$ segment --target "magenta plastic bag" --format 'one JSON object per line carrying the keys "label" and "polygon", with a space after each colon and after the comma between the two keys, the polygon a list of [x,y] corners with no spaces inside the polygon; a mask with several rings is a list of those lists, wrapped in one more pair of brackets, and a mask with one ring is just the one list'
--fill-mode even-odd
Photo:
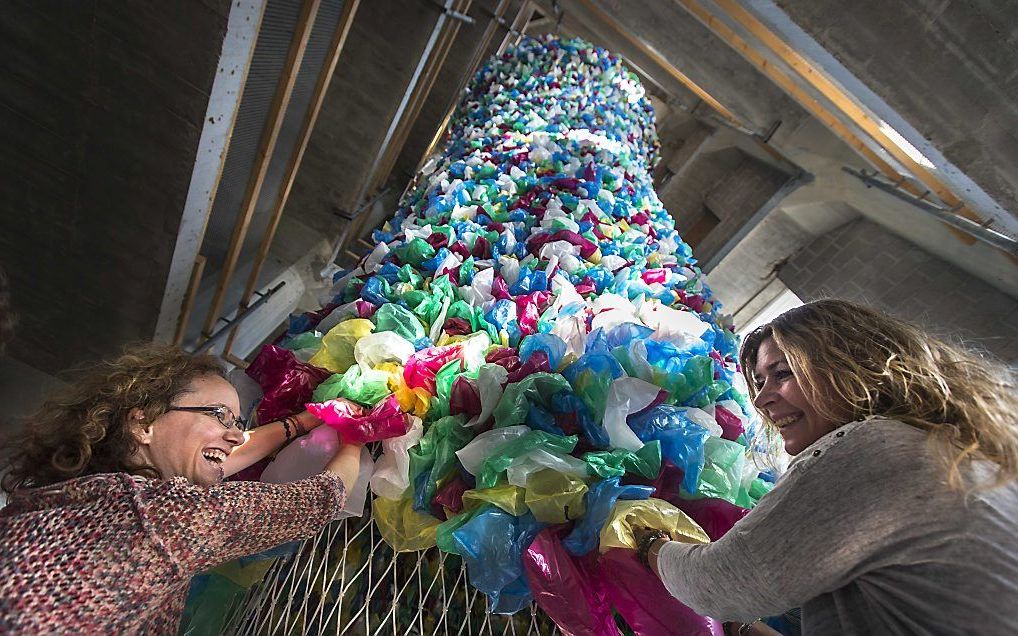
{"label": "magenta plastic bag", "polygon": [[596,565],[597,574],[611,603],[637,636],[671,636],[677,634],[688,636],[725,636],[721,622],[701,616],[672,596],[657,576],[653,575],[638,559],[635,550],[612,549],[601,556]]}
{"label": "magenta plastic bag", "polygon": [[315,389],[321,382],[332,375],[330,371],[299,361],[291,351],[272,345],[265,345],[245,373],[257,382],[263,391],[263,397],[257,409],[259,423],[267,423],[303,410],[305,402],[310,400]]}
{"label": "magenta plastic bag", "polygon": [[742,421],[738,416],[722,406],[715,406],[715,420],[722,428],[722,438],[727,440],[736,441],[740,435],[744,432]]}
{"label": "magenta plastic bag", "polygon": [[712,498],[706,499],[690,500],[682,499],[676,496],[669,499],[670,502],[688,515],[706,532],[713,542],[725,534],[740,520],[751,511],[735,505],[725,500]]}
{"label": "magenta plastic bag", "polygon": [[554,529],[548,528],[540,532],[523,554],[523,567],[532,596],[539,606],[556,624],[566,634],[577,636],[615,636],[619,634],[610,606],[599,592],[597,585],[590,581],[561,544],[560,538]]}
{"label": "magenta plastic bag", "polygon": [[361,444],[405,435],[409,428],[409,418],[400,410],[397,398],[392,395],[378,403],[367,413],[355,411],[355,406],[345,400],[332,400],[322,403],[307,403],[307,410],[327,424],[337,430],[343,443],[352,443]]}

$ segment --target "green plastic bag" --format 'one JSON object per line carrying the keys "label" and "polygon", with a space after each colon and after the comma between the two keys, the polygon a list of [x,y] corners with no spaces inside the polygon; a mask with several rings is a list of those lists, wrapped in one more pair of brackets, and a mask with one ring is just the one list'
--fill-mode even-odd
{"label": "green plastic bag", "polygon": [[339,397],[351,400],[366,406],[372,406],[391,393],[388,387],[389,374],[384,372],[371,369],[363,370],[359,364],[353,364],[344,374],[336,374],[327,379],[315,389],[312,398],[314,402],[322,402]]}
{"label": "green plastic bag", "polygon": [[443,417],[431,424],[427,429],[419,444],[409,450],[410,463],[409,474],[411,483],[415,485],[417,477],[423,472],[430,471],[430,475],[425,485],[424,493],[415,493],[415,500],[431,503],[440,482],[444,481],[456,468],[457,457],[455,453],[466,445],[473,437],[473,432],[463,426],[463,415]]}
{"label": "green plastic bag", "polygon": [[742,475],[745,462],[746,447],[736,442],[712,436],[707,439],[704,445],[705,463],[700,475],[695,494],[700,497],[720,498],[735,504],[740,492]]}
{"label": "green plastic bag", "polygon": [[436,255],[436,250],[428,242],[423,239],[418,237],[405,244],[395,248],[391,251],[400,259],[402,263],[410,264],[420,269],[423,262],[432,258]]}
{"label": "green plastic bag", "polygon": [[563,391],[571,391],[571,386],[564,376],[556,373],[539,372],[526,377],[519,382],[513,383],[506,386],[501,399],[494,412],[495,423],[496,427],[512,426],[525,423],[530,404],[536,403],[546,408],[550,408],[552,396]]}
{"label": "green plastic bag", "polygon": [[569,453],[575,448],[578,439],[575,435],[565,437],[541,431],[531,431],[522,436],[511,440],[495,449],[489,457],[485,459],[477,476],[476,481],[477,488],[481,489],[494,487],[498,482],[498,476],[511,465],[514,459],[539,448],[554,452]]}
{"label": "green plastic bag", "polygon": [[620,448],[609,451],[588,452],[582,457],[593,473],[601,478],[620,477],[628,472],[637,474],[649,479],[655,478],[660,471],[662,459],[660,441],[654,440],[645,444],[636,452]]}
{"label": "green plastic bag", "polygon": [[409,341],[414,342],[425,336],[424,328],[420,321],[411,311],[400,305],[394,304],[381,305],[372,317],[378,332],[391,331]]}

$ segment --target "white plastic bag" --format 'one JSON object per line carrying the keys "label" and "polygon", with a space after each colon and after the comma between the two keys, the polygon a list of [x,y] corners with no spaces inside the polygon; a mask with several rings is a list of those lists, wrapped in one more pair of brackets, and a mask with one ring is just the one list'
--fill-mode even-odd
{"label": "white plastic bag", "polygon": [[383,452],[376,463],[370,479],[371,490],[377,496],[394,500],[399,499],[410,485],[409,474],[409,457],[408,450],[419,442],[423,435],[423,425],[421,419],[411,415],[411,426],[406,434],[399,437],[387,439],[382,441]]}
{"label": "white plastic bag", "polygon": [[514,426],[492,429],[481,434],[476,437],[460,450],[455,453],[466,471],[473,475],[477,475],[485,459],[491,455],[498,447],[531,431],[530,427],[523,425]]}
{"label": "white plastic bag", "polygon": [[635,451],[639,450],[644,444],[628,425],[626,419],[630,414],[638,412],[648,407],[657,397],[661,390],[658,386],[637,378],[625,376],[615,380],[610,387],[606,402],[603,422],[609,437],[611,447]]}
{"label": "white plastic bag", "polygon": [[[317,427],[309,433],[295,440],[279,452],[274,460],[266,467],[261,476],[261,481],[269,483],[288,483],[307,478],[322,472],[341,446],[338,435],[334,429],[328,426],[323,425]],[[363,512],[369,478],[373,472],[374,464],[370,453],[365,447],[361,451],[360,469],[357,481],[353,486],[347,485],[347,499],[342,512],[337,518],[352,516],[361,516]]]}
{"label": "white plastic bag", "polygon": [[577,476],[584,479],[589,476],[589,469],[586,463],[579,459],[571,456],[552,452],[539,448],[531,451],[514,459],[507,471],[507,479],[510,484],[521,487],[526,487],[528,479],[531,474],[544,469],[551,469],[561,473]]}
{"label": "white plastic bag", "polygon": [[362,369],[373,369],[384,362],[395,362],[403,366],[415,351],[413,344],[392,331],[369,333],[357,340],[354,349],[354,358]]}

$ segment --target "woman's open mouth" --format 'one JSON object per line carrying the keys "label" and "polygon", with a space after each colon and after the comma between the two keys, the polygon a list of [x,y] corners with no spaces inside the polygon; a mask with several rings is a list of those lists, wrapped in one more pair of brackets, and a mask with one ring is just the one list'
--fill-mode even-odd
{"label": "woman's open mouth", "polygon": [[803,416],[802,412],[797,414],[789,415],[774,421],[774,424],[779,430],[783,428],[793,424],[799,421]]}
{"label": "woman's open mouth", "polygon": [[228,454],[220,449],[210,448],[202,450],[202,454],[205,459],[213,464],[220,465],[224,462],[228,455]]}

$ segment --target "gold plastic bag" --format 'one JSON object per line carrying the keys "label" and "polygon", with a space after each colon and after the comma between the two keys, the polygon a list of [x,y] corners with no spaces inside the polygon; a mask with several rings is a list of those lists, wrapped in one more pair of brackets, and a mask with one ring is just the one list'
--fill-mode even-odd
{"label": "gold plastic bag", "polygon": [[335,373],[345,373],[355,362],[354,350],[357,340],[373,331],[375,325],[368,319],[350,319],[336,325],[322,338],[322,348],[309,360],[310,364],[327,369]]}
{"label": "gold plastic bag", "polygon": [[704,530],[683,512],[670,503],[659,499],[651,498],[644,500],[618,500],[600,534],[600,552],[605,552],[612,548],[638,548],[637,543],[632,530],[633,526],[661,530],[669,533],[673,540],[685,543],[707,544],[711,541]]}
{"label": "gold plastic bag", "polygon": [[432,516],[414,511],[412,499],[405,497],[398,500],[375,498],[373,502],[373,518],[384,540],[397,552],[406,552],[426,549],[436,545],[436,529],[440,522]]}
{"label": "gold plastic bag", "polygon": [[589,487],[579,478],[550,469],[545,469],[531,474],[527,479],[525,502],[539,522],[557,524],[582,517],[585,512],[584,496]]}
{"label": "gold plastic bag", "polygon": [[529,509],[525,501],[525,489],[506,483],[488,489],[472,490],[465,491],[462,498],[464,510],[471,510],[484,503],[490,503],[511,514],[518,517],[527,513]]}

